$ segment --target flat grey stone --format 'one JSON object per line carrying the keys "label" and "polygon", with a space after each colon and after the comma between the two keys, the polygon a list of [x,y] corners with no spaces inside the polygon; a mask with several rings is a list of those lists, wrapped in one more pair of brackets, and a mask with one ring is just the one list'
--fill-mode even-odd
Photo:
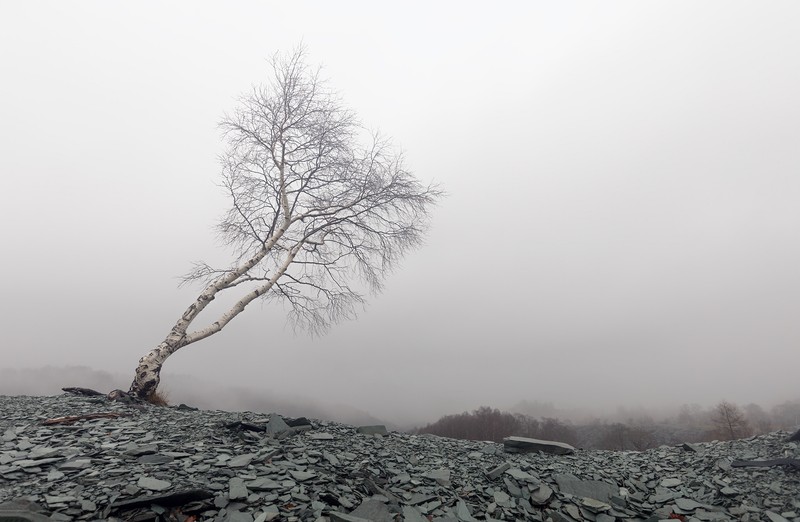
{"label": "flat grey stone", "polygon": [[163,491],[168,489],[172,486],[170,482],[151,477],[143,476],[138,479],[137,484],[139,488],[155,491]]}
{"label": "flat grey stone", "polygon": [[666,478],[662,480],[661,479],[660,485],[663,487],[669,488],[678,486],[682,484],[683,482],[681,479],[677,478]]}
{"label": "flat grey stone", "polygon": [[509,495],[505,492],[496,490],[493,494],[494,503],[502,507],[511,507],[513,504]]}
{"label": "flat grey stone", "polygon": [[92,461],[88,458],[79,458],[72,460],[68,460],[59,465],[59,469],[66,470],[79,470],[86,469],[92,466]]}
{"label": "flat grey stone", "polygon": [[274,413],[269,415],[269,420],[266,425],[266,433],[275,435],[289,431],[292,429],[283,419],[280,415]]}
{"label": "flat grey stone", "polygon": [[299,482],[303,482],[317,477],[317,474],[314,472],[302,471],[290,470],[289,473],[292,477]]}
{"label": "flat grey stone", "polygon": [[266,477],[258,477],[251,481],[246,482],[246,487],[251,490],[256,491],[267,491],[283,489],[283,486],[274,480],[270,478]]}
{"label": "flat grey stone", "polygon": [[732,487],[726,486],[727,487],[723,487],[720,491],[721,494],[727,496],[735,496],[740,494],[740,492],[736,489]]}
{"label": "flat grey stone", "polygon": [[356,429],[357,433],[369,435],[376,435],[387,436],[388,432],[384,425],[371,425],[369,426],[361,426]]}
{"label": "flat grey stone", "polygon": [[404,505],[402,508],[402,513],[404,522],[429,522],[429,520],[425,517],[422,514],[417,508],[410,506]]}
{"label": "flat grey stone", "polygon": [[225,517],[225,522],[253,522],[253,516],[248,513],[236,510],[234,511],[228,511]]}
{"label": "flat grey stone", "polygon": [[512,436],[503,439],[504,450],[509,453],[525,453],[539,451],[552,454],[561,455],[571,454],[575,452],[575,448],[568,444],[560,442],[521,437]]}
{"label": "flat grey stone", "polygon": [[386,505],[382,502],[373,499],[369,499],[364,501],[354,510],[349,514],[352,516],[357,517],[375,522],[394,522],[394,518]]}
{"label": "flat grey stone", "polygon": [[232,468],[237,468],[246,467],[252,462],[256,455],[252,453],[240,455],[232,458],[226,462],[227,467]]}
{"label": "flat grey stone", "polygon": [[143,445],[141,446],[134,444],[131,448],[125,451],[126,455],[137,457],[144,455],[154,454],[158,452],[158,444],[153,444]]}
{"label": "flat grey stone", "polygon": [[704,505],[691,499],[683,498],[677,498],[673,500],[675,504],[680,510],[688,512],[694,511],[696,509],[705,507]]}
{"label": "flat grey stone", "polygon": [[229,494],[228,496],[230,500],[245,499],[249,494],[249,493],[243,479],[238,477],[234,477],[229,480]]}
{"label": "flat grey stone", "polygon": [[146,454],[137,458],[137,462],[141,464],[148,464],[152,465],[163,464],[171,462],[174,460],[172,457],[166,455],[150,454]]}
{"label": "flat grey stone", "polygon": [[605,502],[610,502],[611,497],[619,493],[619,487],[602,481],[590,480],[581,480],[570,474],[554,474],[553,477],[558,485],[559,489],[562,493],[568,493],[580,497],[586,497],[591,498]]}
{"label": "flat grey stone", "polygon": [[510,468],[510,464],[507,462],[505,462],[488,471],[487,472],[487,476],[493,480],[499,478],[504,472]]}
{"label": "flat grey stone", "polygon": [[456,518],[461,522],[476,522],[476,519],[472,515],[468,507],[465,502],[461,499],[459,499],[456,506]]}
{"label": "flat grey stone", "polygon": [[434,480],[439,484],[443,486],[448,486],[450,483],[450,477],[451,473],[449,469],[443,468],[435,469],[427,472],[423,476],[429,479]]}
{"label": "flat grey stone", "polygon": [[539,483],[538,479],[527,473],[517,468],[512,468],[505,471],[505,473],[519,481],[535,482]]}
{"label": "flat grey stone", "polygon": [[537,505],[544,505],[549,501],[553,494],[553,489],[546,485],[540,485],[536,490],[532,492],[530,498],[533,503]]}

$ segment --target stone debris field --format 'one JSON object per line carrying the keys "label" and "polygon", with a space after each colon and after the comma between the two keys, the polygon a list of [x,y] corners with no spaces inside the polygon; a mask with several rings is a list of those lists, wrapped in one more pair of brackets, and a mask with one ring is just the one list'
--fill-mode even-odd
{"label": "stone debris field", "polygon": [[800,521],[800,443],[789,440],[790,433],[778,432],[743,440],[666,446],[642,452],[585,451],[558,444],[551,453],[545,442],[513,438],[502,444],[388,432],[381,426],[361,427],[248,412],[203,411],[192,408],[126,404],[95,397],[66,395],[50,397],[0,397],[0,522],[14,520],[156,520],[188,522],[207,520],[238,522],[294,521],[469,522],[474,520],[575,521],[659,521]]}

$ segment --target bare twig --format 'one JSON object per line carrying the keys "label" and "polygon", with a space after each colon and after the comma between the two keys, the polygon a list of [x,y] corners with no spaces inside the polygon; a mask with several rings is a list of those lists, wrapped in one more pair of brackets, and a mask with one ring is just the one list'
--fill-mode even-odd
{"label": "bare twig", "polygon": [[125,414],[112,412],[100,412],[98,413],[93,413],[70,416],[65,416],[53,418],[42,421],[42,425],[71,424],[81,420],[86,420],[102,418],[115,418],[125,416]]}

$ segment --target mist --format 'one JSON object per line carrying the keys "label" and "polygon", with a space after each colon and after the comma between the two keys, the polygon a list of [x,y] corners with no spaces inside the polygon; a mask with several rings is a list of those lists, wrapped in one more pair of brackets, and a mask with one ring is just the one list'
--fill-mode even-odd
{"label": "mist", "polygon": [[[800,261],[800,99],[800,6],[791,2],[646,2],[485,4],[407,2],[402,9],[368,4],[139,3],[135,4],[32,2],[0,6],[0,55],[4,70],[0,94],[2,273],[6,275],[0,310],[0,368],[10,370],[82,366],[117,376],[98,383],[127,389],[139,358],[161,341],[200,288],[177,286],[195,260],[225,264],[232,258],[212,229],[229,204],[219,186],[220,120],[253,85],[266,80],[269,56],[302,43],[342,98],[367,126],[391,136],[420,180],[438,182],[449,194],[435,210],[425,246],[409,254],[355,321],[340,323],[320,338],[290,328],[282,308],[254,303],[220,334],[183,349],[166,362],[163,386],[181,390],[177,376],[221,390],[227,387],[312,404],[336,404],[397,425],[412,425],[484,405],[505,408],[524,400],[552,404],[563,410],[614,412],[618,407],[669,410],[690,403],[709,405],[721,400],[768,405],[798,398]],[[226,305],[222,299],[198,319],[212,322]],[[248,407],[233,400],[212,407]]]}

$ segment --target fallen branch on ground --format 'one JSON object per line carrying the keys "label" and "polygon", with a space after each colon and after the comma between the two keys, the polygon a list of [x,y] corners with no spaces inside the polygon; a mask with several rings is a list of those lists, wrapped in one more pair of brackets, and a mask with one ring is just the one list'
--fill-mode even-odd
{"label": "fallen branch on ground", "polygon": [[125,414],[110,412],[102,412],[98,413],[93,413],[71,416],[56,417],[42,421],[42,425],[70,424],[82,420],[88,420],[100,418],[115,418],[123,416]]}

